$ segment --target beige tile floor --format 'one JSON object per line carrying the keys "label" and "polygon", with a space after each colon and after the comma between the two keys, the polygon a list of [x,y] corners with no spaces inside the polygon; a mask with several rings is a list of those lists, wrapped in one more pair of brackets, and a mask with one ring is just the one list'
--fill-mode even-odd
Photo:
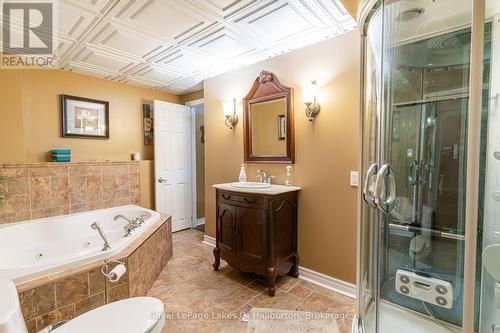
{"label": "beige tile floor", "polygon": [[220,271],[214,271],[212,267],[213,260],[212,247],[202,243],[203,233],[194,229],[173,233],[173,256],[148,294],[163,300],[167,314],[167,320],[164,332],[246,332],[246,324],[240,320],[240,315],[248,311],[253,307],[259,307],[329,313],[334,313],[338,315],[337,323],[341,333],[350,332],[351,319],[354,315],[355,301],[350,298],[299,279],[284,277],[278,279],[277,284],[278,289],[275,296],[271,298],[267,293],[265,284],[257,275],[240,273],[222,261]]}

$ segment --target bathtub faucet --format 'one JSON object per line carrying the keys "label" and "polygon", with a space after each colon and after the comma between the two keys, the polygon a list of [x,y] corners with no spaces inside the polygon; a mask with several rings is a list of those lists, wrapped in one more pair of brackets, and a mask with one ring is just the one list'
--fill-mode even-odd
{"label": "bathtub faucet", "polygon": [[114,221],[116,221],[120,218],[124,219],[128,222],[127,223],[124,227],[125,233],[124,237],[127,237],[131,236],[131,232],[137,228],[141,226],[142,223],[141,223],[136,220],[131,220],[123,215],[117,215],[114,217]]}
{"label": "bathtub faucet", "polygon": [[101,228],[98,222],[94,222],[91,226],[92,229],[97,230],[100,236],[103,240],[104,241],[104,245],[102,251],[106,251],[112,248],[110,246],[104,231]]}

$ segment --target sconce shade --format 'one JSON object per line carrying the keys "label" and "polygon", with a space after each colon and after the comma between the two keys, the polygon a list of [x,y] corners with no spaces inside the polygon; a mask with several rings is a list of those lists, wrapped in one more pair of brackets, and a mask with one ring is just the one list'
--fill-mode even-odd
{"label": "sconce shade", "polygon": [[229,100],[231,101],[227,101],[223,102],[223,111],[225,116],[231,116],[234,114],[235,110],[235,104],[234,100]]}
{"label": "sconce shade", "polygon": [[304,86],[302,90],[303,94],[303,102],[306,106],[305,113],[308,120],[312,122],[319,112],[320,112],[321,108],[320,104],[317,101],[317,88],[316,81],[312,81],[311,84]]}
{"label": "sconce shade", "polygon": [[316,92],[316,81],[312,81],[310,84],[303,86],[302,91],[303,104],[312,104],[315,102]]}

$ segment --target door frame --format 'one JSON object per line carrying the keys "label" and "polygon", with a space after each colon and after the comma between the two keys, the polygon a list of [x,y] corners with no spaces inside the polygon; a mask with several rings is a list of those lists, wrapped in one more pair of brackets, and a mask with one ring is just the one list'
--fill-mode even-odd
{"label": "door frame", "polygon": [[196,155],[196,118],[195,107],[205,104],[204,98],[200,98],[195,100],[186,102],[185,105],[190,107],[190,124],[191,146],[191,159],[192,163],[191,168],[192,190],[193,195],[192,198],[192,228],[196,228],[197,226],[205,224],[205,218],[202,219],[202,221],[198,222],[197,213],[197,190],[196,185],[197,181],[196,176],[196,168],[197,164]]}

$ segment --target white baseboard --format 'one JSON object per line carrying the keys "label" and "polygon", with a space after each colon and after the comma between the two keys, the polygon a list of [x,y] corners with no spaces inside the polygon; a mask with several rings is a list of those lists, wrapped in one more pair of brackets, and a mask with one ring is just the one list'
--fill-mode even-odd
{"label": "white baseboard", "polygon": [[[337,279],[327,275],[314,271],[304,267],[299,266],[299,278],[309,282],[341,294],[350,297],[354,299],[356,298],[356,287],[355,285],[342,280]],[[215,238],[205,235],[204,236],[203,243],[210,246],[215,247]]]}
{"label": "white baseboard", "polygon": [[206,224],[205,223],[205,218],[198,218],[197,220],[196,218],[195,225],[196,227],[202,225]]}
{"label": "white baseboard", "polygon": [[355,299],[356,297],[356,287],[355,285],[345,281],[317,272],[304,267],[299,266],[299,278],[303,279],[307,281],[325,288]]}
{"label": "white baseboard", "polygon": [[203,243],[210,246],[215,247],[216,243],[216,242],[215,238],[209,236],[205,234],[204,236]]}

